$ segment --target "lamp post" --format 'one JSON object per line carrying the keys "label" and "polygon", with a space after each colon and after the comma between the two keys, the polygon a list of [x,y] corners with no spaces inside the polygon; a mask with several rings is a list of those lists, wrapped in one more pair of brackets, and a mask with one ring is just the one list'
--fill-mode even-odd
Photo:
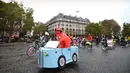
{"label": "lamp post", "polygon": [[[77,18],[79,17],[77,16],[80,11],[77,10],[76,13]],[[75,30],[75,38],[77,34],[77,28]],[[79,22],[79,18],[78,20],[78,24],[75,25],[77,25],[76,28],[78,26]],[[79,34],[79,33],[78,32],[78,34]]]}

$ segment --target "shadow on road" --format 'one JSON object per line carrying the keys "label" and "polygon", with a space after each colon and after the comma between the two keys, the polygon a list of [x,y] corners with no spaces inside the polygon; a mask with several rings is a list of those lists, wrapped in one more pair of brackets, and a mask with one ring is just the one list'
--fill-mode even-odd
{"label": "shadow on road", "polygon": [[77,70],[78,69],[78,65],[76,64],[77,65],[71,64],[67,64],[65,68],[65,69],[62,70],[58,68],[44,68],[43,70],[43,68],[38,71],[38,73],[65,73],[67,70],[72,69]]}

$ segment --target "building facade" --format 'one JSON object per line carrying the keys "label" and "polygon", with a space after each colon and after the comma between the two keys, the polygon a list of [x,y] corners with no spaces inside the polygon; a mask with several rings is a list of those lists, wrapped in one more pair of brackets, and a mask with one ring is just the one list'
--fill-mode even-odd
{"label": "building facade", "polygon": [[85,28],[87,25],[88,24],[91,22],[86,18],[84,19],[80,17],[81,18],[70,16],[64,15],[61,13],[58,14],[58,15],[54,17],[46,23],[48,27],[48,32],[49,30],[50,34],[54,34],[56,32],[54,30],[57,28],[62,28],[67,35],[76,36],[84,36],[86,34],[85,29]]}

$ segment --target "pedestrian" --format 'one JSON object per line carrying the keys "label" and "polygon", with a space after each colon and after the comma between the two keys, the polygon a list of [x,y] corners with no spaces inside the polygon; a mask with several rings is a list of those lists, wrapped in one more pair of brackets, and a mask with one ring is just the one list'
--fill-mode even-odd
{"label": "pedestrian", "polygon": [[17,42],[19,38],[19,37],[16,32],[14,35],[15,42]]}

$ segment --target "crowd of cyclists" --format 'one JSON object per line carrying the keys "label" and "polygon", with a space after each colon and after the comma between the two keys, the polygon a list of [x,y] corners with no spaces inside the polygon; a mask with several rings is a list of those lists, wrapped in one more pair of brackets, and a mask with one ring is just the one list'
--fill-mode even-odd
{"label": "crowd of cyclists", "polygon": [[[85,46],[85,43],[89,41],[91,42],[95,42],[96,46],[98,46],[100,42],[101,43],[103,41],[107,43],[107,40],[113,40],[114,45],[115,44],[123,47],[130,46],[130,36],[125,37],[123,36],[98,36],[92,37],[89,33],[89,35],[85,37],[76,37],[78,38],[75,37],[73,38],[77,40],[78,44],[78,46],[83,47],[81,46]],[[91,40],[90,37],[90,35],[91,36]]]}
{"label": "crowd of cyclists", "polygon": [[[102,44],[102,41],[106,42],[106,46],[107,46],[107,42],[108,40],[112,40],[114,44],[124,47],[125,47],[129,45],[130,47],[130,36],[125,37],[123,36],[104,36],[106,35],[98,36],[93,36],[90,34],[86,35],[88,36],[82,37],[77,37],[69,36],[72,41],[73,45],[75,45],[81,47],[85,47],[87,42],[89,42],[93,44],[94,43],[95,43],[97,47],[101,42]],[[44,38],[46,41],[46,42],[50,40],[49,33],[47,32],[45,32]],[[42,34],[40,38],[43,38]]]}
{"label": "crowd of cyclists", "polygon": [[[126,36],[127,37],[122,36],[118,35],[120,36],[107,36],[103,35],[99,36],[93,36],[90,34],[87,35],[82,37],[81,36],[77,37],[69,36],[72,41],[72,44],[80,47],[85,47],[87,43],[88,44],[91,44],[91,47],[93,43],[95,43],[97,47],[101,42],[102,44],[102,41],[106,42],[106,47],[107,45],[107,40],[113,40],[114,44],[118,45],[122,47],[130,46],[130,35]],[[46,43],[47,42],[52,39],[50,37],[50,36],[48,32],[45,32],[43,36],[42,34],[40,37],[39,36],[40,40],[44,39]],[[15,39],[18,40],[17,37],[14,36]]]}

